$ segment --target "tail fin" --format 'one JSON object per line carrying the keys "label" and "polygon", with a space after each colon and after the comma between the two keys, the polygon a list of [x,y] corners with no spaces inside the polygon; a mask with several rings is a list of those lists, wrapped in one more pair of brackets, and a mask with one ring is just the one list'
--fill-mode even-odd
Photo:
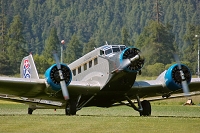
{"label": "tail fin", "polygon": [[38,73],[33,59],[32,54],[30,54],[30,55],[23,58],[21,63],[20,70],[20,74],[21,78],[30,78],[39,79]]}

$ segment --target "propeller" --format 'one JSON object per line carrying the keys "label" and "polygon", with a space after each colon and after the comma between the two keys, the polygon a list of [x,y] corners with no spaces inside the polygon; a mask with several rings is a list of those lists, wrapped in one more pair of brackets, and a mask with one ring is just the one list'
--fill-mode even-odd
{"label": "propeller", "polygon": [[68,91],[64,78],[61,68],[61,65],[58,57],[56,53],[52,54],[54,55],[54,58],[56,62],[58,71],[59,73],[60,79],[60,83],[63,95],[64,99],[67,100],[69,99],[69,95]]}
{"label": "propeller", "polygon": [[113,71],[112,72],[112,73],[119,72],[126,68],[128,66],[133,62],[136,60],[141,58],[141,56],[142,55],[139,54],[135,55],[135,56],[131,58],[123,59],[123,60],[118,68]]}
{"label": "propeller", "polygon": [[177,54],[174,54],[174,56],[175,60],[178,65],[178,69],[179,69],[182,82],[181,81],[183,91],[185,96],[187,97],[190,96],[189,89],[185,76],[183,72],[179,58]]}
{"label": "propeller", "polygon": [[124,69],[125,68],[129,65],[136,60],[141,58],[141,55],[138,54],[136,55],[132,58],[128,59],[124,59],[120,66],[120,69]]}

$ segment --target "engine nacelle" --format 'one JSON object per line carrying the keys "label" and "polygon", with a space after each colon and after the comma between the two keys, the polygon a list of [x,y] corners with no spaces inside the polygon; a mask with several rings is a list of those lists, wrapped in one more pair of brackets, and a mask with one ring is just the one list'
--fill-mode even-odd
{"label": "engine nacelle", "polygon": [[[57,91],[61,89],[60,83],[61,79],[60,78],[58,69],[56,64],[53,65],[47,69],[45,73],[45,77],[47,82],[51,87],[54,91]],[[66,86],[68,86],[70,83],[72,79],[72,74],[70,69],[67,65],[63,64],[61,64],[61,68],[65,82],[66,82]]]}
{"label": "engine nacelle", "polygon": [[[165,74],[165,83],[167,88],[173,91],[175,91],[182,88],[182,83],[181,85],[182,79],[180,75],[180,71],[178,67],[178,64],[175,64],[173,65],[169,68]],[[190,81],[191,83],[191,73],[188,67],[182,64],[181,63],[181,67],[185,77],[185,79],[189,85]]]}
{"label": "engine nacelle", "polygon": [[[120,63],[122,63],[124,59],[130,59],[136,56],[137,54],[138,56],[141,52],[140,50],[134,47],[130,48],[126,48],[120,55]],[[129,65],[123,70],[131,72],[136,72],[138,71],[143,67],[144,63],[144,58],[140,58],[136,60]]]}

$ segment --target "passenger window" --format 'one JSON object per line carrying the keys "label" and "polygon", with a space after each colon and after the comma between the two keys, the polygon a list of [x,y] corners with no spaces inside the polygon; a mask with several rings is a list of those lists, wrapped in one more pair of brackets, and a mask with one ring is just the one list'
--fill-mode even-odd
{"label": "passenger window", "polygon": [[97,65],[98,63],[98,61],[96,57],[94,60],[94,65]]}
{"label": "passenger window", "polygon": [[75,69],[72,71],[74,76],[76,75],[76,69]]}
{"label": "passenger window", "polygon": [[82,66],[78,67],[78,74],[81,73],[81,67]]}
{"label": "passenger window", "polygon": [[92,61],[93,60],[89,61],[89,68],[93,67],[92,66]]}
{"label": "passenger window", "polygon": [[87,70],[87,63],[85,63],[84,66],[84,71]]}
{"label": "passenger window", "polygon": [[102,50],[100,50],[100,55],[104,55],[104,51]]}

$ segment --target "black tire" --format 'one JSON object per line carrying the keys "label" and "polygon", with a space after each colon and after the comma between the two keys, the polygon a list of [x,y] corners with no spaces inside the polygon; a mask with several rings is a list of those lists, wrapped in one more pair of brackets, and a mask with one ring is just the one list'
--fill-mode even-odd
{"label": "black tire", "polygon": [[33,111],[33,109],[29,108],[28,109],[28,114],[30,114],[31,115]]}
{"label": "black tire", "polygon": [[143,109],[144,110],[140,112],[140,116],[150,116],[151,114],[151,105],[149,101],[145,100],[141,102],[141,104]]}
{"label": "black tire", "polygon": [[66,104],[65,113],[66,115],[70,115],[70,107],[69,103]]}
{"label": "black tire", "polygon": [[66,105],[65,114],[68,115],[76,115],[76,110],[77,112],[76,107],[77,104],[76,100],[72,100],[70,99]]}

